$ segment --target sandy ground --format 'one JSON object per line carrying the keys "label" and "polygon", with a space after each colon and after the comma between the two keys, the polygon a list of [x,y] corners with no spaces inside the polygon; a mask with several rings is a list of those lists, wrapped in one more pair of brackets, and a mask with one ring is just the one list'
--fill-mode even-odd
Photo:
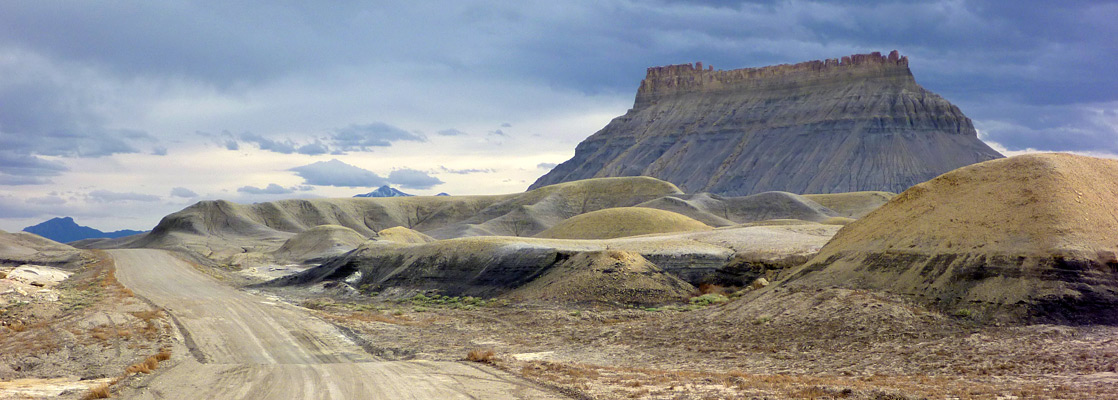
{"label": "sandy ground", "polygon": [[302,300],[323,318],[350,328],[387,350],[408,359],[455,360],[477,349],[494,351],[494,365],[528,379],[565,388],[575,397],[603,399],[636,398],[680,399],[751,398],[812,398],[913,399],[1118,398],[1118,327],[1074,327],[1049,325],[982,327],[961,316],[947,316],[865,292],[846,291],[803,300],[815,303],[821,312],[792,318],[778,316],[734,323],[717,317],[724,305],[714,304],[703,307],[673,306],[651,309],[619,307],[601,304],[528,304],[497,301],[468,303],[465,299],[428,298],[398,302],[339,302],[323,298]]}
{"label": "sandy ground", "polygon": [[474,363],[451,361],[393,361],[374,356],[363,348],[364,342],[355,341],[334,326],[311,316],[301,309],[243,292],[222,284],[168,253],[160,250],[115,250],[110,253],[116,261],[118,278],[123,284],[166,310],[174,319],[183,335],[174,345],[178,356],[170,368],[162,368],[150,378],[124,389],[120,397],[135,399],[187,399],[210,398],[264,399],[414,398],[419,399],[481,398],[506,399],[523,398],[542,399],[558,397],[551,392],[501,371]]}
{"label": "sandy ground", "polygon": [[[152,371],[137,366],[164,349],[170,342],[173,331],[170,321],[162,311],[139,298],[116,281],[113,261],[103,253],[89,252],[78,258],[76,265],[64,265],[65,272],[42,266],[31,277],[46,278],[52,275],[74,274],[68,279],[54,284],[53,279],[39,282],[21,278],[17,273],[0,280],[0,399],[15,398],[79,398],[91,388],[116,382],[133,380],[135,375]],[[0,270],[17,271],[22,268]]]}

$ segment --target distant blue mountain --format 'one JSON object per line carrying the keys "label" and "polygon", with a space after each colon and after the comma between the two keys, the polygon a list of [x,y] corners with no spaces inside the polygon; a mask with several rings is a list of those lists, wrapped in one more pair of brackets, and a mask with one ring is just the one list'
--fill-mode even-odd
{"label": "distant blue mountain", "polygon": [[31,226],[23,229],[23,231],[31,233],[62,243],[66,243],[84,239],[97,238],[115,238],[143,233],[143,231],[127,230],[122,230],[111,232],[105,232],[92,228],[79,225],[70,217],[63,217],[61,218],[54,218],[37,225]]}
{"label": "distant blue mountain", "polygon": [[396,189],[392,188],[387,185],[384,185],[373,191],[365,194],[358,194],[353,197],[409,197],[413,195],[402,192]]}
{"label": "distant blue mountain", "polygon": [[447,193],[443,192],[439,193],[434,196],[452,196]]}

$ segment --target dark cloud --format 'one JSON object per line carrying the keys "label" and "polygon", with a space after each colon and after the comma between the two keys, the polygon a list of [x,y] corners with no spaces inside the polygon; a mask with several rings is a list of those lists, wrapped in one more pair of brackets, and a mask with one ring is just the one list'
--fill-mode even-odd
{"label": "dark cloud", "polygon": [[308,155],[316,155],[325,154],[330,152],[329,148],[323,144],[319,142],[308,144],[300,146],[296,151],[301,154]]}
{"label": "dark cloud", "polygon": [[[288,138],[276,139],[263,135],[251,133],[244,133],[239,136],[239,140],[254,144],[262,150],[285,154],[291,154],[295,153],[307,155],[335,154],[339,155],[354,151],[369,151],[375,147],[387,147],[397,141],[427,141],[426,137],[421,134],[410,132],[382,122],[375,122],[370,124],[358,125],[353,125],[335,130],[322,140],[316,138],[309,141],[298,141]],[[235,150],[239,148],[236,140],[219,138],[213,135],[207,135],[213,140],[217,140],[230,150]]]}
{"label": "dark cloud", "polygon": [[368,151],[372,147],[389,147],[393,141],[413,141],[422,142],[427,140],[421,135],[415,134],[382,122],[375,122],[370,124],[354,125],[344,128],[338,129],[331,135],[332,145],[340,151]]}
{"label": "dark cloud", "polygon": [[247,142],[255,144],[262,150],[285,154],[293,154],[296,150],[296,144],[289,140],[282,141],[278,141],[267,138],[260,135],[249,133],[240,134],[240,139]]}
{"label": "dark cloud", "polygon": [[[109,127],[115,123],[106,118],[107,97],[95,79],[83,75],[83,71],[64,70],[42,57],[27,51],[3,47],[4,34],[0,32],[0,76],[5,77],[0,83],[0,112],[0,148],[22,154],[68,157],[99,157],[117,154],[139,152],[133,143],[140,141],[154,142],[155,138],[145,132]],[[6,6],[0,5],[0,14],[4,14]],[[8,27],[0,27],[1,32]]]}
{"label": "dark cloud", "polygon": [[251,186],[244,186],[237,189],[236,191],[251,194],[287,194],[295,192],[295,189],[283,187],[275,183],[271,183],[264,188],[260,188]]}
{"label": "dark cloud", "polygon": [[431,176],[425,172],[417,170],[404,168],[390,172],[388,177],[388,181],[401,187],[408,189],[428,189],[436,185],[445,183],[438,178]]}
{"label": "dark cloud", "polygon": [[59,162],[48,160],[38,157],[7,150],[0,150],[0,177],[5,176],[9,176],[17,180],[21,178],[30,180],[31,181],[40,180],[44,182],[50,181],[42,178],[57,176],[69,170],[65,165]]}
{"label": "dark cloud", "polygon": [[[254,1],[189,3],[142,2],[55,4],[48,2],[4,2],[0,7],[0,50],[20,49],[58,65],[81,65],[117,77],[183,80],[229,92],[240,92],[282,79],[296,80],[321,77],[322,71],[355,70],[374,76],[391,60],[404,60],[423,78],[436,74],[463,81],[496,79],[582,93],[632,94],[648,66],[700,61],[725,69],[759,66],[897,49],[910,57],[918,82],[961,106],[982,104],[992,99],[1033,106],[1067,105],[1080,112],[1086,105],[1118,101],[1118,81],[1111,72],[1118,63],[1118,25],[1112,22],[1118,3],[1082,1],[1054,3],[1048,1],[946,0],[920,2],[880,0],[854,3],[833,1],[613,1],[569,3],[480,1],[436,5],[347,2],[328,6]],[[111,129],[94,105],[101,103],[95,95],[71,87],[66,79],[32,74],[35,65],[17,62],[0,65],[6,83],[0,85],[0,133],[0,146],[27,154],[95,157],[136,151],[122,131]],[[399,140],[422,140],[422,136],[387,125],[371,124],[338,130],[341,137],[314,147],[306,139],[251,141],[263,149],[290,154],[306,147],[306,152],[366,151]],[[1001,120],[1003,116],[963,108],[975,120]],[[1100,137],[1115,141],[1111,132],[1080,124]],[[239,146],[227,139],[220,144],[232,150]],[[458,130],[443,130],[437,134],[460,135]],[[1029,126],[1014,118],[1008,123]]]}
{"label": "dark cloud", "polygon": [[372,172],[340,161],[336,159],[328,161],[315,163],[290,169],[305,180],[306,184],[320,186],[355,187],[378,187],[389,183],[386,179]]}
{"label": "dark cloud", "polygon": [[446,129],[438,131],[437,133],[438,135],[447,136],[460,136],[467,135],[467,133],[457,129],[451,128],[450,129]]}
{"label": "dark cloud", "polygon": [[94,202],[103,203],[130,202],[155,202],[160,201],[160,197],[152,195],[130,192],[117,192],[106,190],[94,190],[87,195],[90,201]]}
{"label": "dark cloud", "polygon": [[193,198],[198,197],[198,194],[191,190],[183,187],[176,187],[171,190],[170,194],[172,197],[189,198]]}

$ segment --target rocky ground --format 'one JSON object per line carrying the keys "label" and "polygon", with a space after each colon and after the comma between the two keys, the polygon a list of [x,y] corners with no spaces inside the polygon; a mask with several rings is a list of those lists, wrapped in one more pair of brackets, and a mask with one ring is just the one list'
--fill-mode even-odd
{"label": "rocky ground", "polygon": [[[838,288],[766,297],[747,306],[734,300],[751,294],[706,285],[690,301],[649,308],[605,303],[563,303],[444,297],[431,294],[402,299],[363,296],[334,287],[268,289],[259,292],[311,309],[316,316],[349,329],[365,340],[366,349],[385,359],[476,360],[557,389],[575,398],[600,399],[631,398],[686,399],[748,398],[959,399],[1064,398],[1118,398],[1118,327],[1041,325],[1019,326],[982,326],[964,314],[946,315],[879,293]],[[174,334],[167,317],[114,281],[111,264],[97,257],[86,260],[73,276],[56,287],[57,301],[12,301],[19,293],[7,293],[0,322],[0,398],[85,397],[100,385],[122,380],[124,385],[140,381],[148,359],[157,359]],[[243,271],[198,267],[210,275],[238,286],[265,279]]]}
{"label": "rocky ground", "polygon": [[[446,360],[475,359],[557,388],[577,398],[609,399],[620,398],[703,399],[712,398],[990,399],[1037,398],[1118,398],[1118,327],[1077,327],[1046,325],[1020,326],[980,326],[963,315],[944,315],[871,293],[845,290],[804,297],[819,311],[790,318],[780,314],[735,323],[723,316],[727,303],[714,292],[688,303],[656,308],[636,308],[604,304],[534,304],[482,299],[421,296],[405,300],[370,301],[366,298],[286,297],[311,309],[322,318],[357,331],[385,358]],[[272,293],[290,296],[298,292]]]}
{"label": "rocky ground", "polygon": [[148,373],[171,354],[164,351],[175,331],[165,313],[151,306],[116,281],[112,262],[101,253],[91,252],[70,267],[74,275],[56,285],[30,284],[10,279],[0,279],[0,345],[0,398],[83,398],[101,386],[131,380],[134,375]]}

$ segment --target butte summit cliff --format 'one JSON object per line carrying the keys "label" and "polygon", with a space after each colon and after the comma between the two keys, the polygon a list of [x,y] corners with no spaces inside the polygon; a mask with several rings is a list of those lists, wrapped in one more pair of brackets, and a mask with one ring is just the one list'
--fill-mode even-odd
{"label": "butte summit cliff", "polygon": [[633,108],[578,145],[574,156],[537,180],[530,188],[589,178],[645,175],[669,181],[688,193],[705,192],[737,196],[775,190],[797,193],[831,193],[872,190],[898,192],[957,168],[1003,156],[978,139],[973,124],[955,105],[918,85],[908,67],[908,59],[894,50],[886,57],[877,52],[795,64],[721,71],[696,63],[649,68],[639,88]]}

